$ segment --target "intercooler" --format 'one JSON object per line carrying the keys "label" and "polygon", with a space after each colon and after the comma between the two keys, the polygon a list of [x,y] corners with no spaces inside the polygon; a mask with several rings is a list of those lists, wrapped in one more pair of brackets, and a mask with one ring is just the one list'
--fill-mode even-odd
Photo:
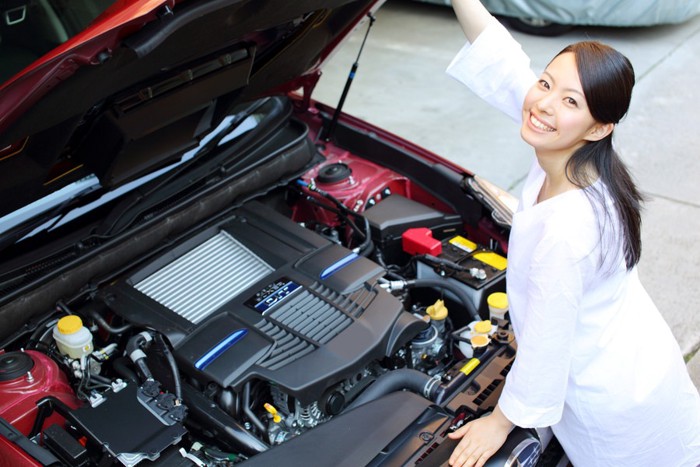
{"label": "intercooler", "polygon": [[269,274],[274,269],[225,231],[221,231],[208,240],[134,285],[137,290],[173,311],[191,323],[197,324],[210,315],[224,304],[249,288],[253,283]]}

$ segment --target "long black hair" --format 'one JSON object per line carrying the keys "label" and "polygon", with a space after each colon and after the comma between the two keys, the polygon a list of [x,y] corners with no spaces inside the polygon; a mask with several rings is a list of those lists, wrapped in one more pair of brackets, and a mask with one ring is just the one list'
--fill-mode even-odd
{"label": "long black hair", "polygon": [[[610,226],[622,248],[615,249],[616,253],[622,251],[628,271],[638,263],[641,255],[641,208],[643,197],[637,188],[627,168],[613,148],[612,132],[603,139],[589,142],[577,150],[567,162],[566,173],[569,180],[595,198],[594,208],[603,214],[603,219],[598,220],[602,239],[605,230]],[[599,123],[605,124],[610,123],[617,124],[628,111],[635,79],[634,70],[629,60],[620,52],[604,44],[593,41],[584,41],[567,46],[557,56],[571,51],[575,56],[579,76],[588,107],[594,119]],[[600,178],[613,201],[613,208],[620,226],[611,226],[612,210],[605,201],[603,193],[591,189],[596,175]],[[603,260],[608,252],[603,251]],[[596,170],[592,173],[591,168]]]}

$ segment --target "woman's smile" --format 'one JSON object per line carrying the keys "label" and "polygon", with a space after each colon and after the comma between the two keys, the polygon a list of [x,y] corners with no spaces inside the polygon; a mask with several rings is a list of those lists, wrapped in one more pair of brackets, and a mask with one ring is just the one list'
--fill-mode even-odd
{"label": "woman's smile", "polygon": [[546,123],[531,112],[529,120],[530,124],[536,128],[545,132],[553,132],[557,129],[553,127]]}

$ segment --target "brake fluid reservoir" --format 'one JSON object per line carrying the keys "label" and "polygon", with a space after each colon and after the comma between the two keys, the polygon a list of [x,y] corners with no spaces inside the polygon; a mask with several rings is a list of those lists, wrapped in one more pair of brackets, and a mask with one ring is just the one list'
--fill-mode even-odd
{"label": "brake fluid reservoir", "polygon": [[83,324],[81,318],[75,315],[70,315],[62,318],[57,322],[53,332],[53,336],[61,353],[75,359],[77,359],[90,354],[93,350],[92,334]]}
{"label": "brake fluid reservoir", "polygon": [[508,299],[506,294],[502,292],[495,292],[488,295],[487,302],[488,306],[491,319],[492,318],[501,319],[505,319],[505,316],[508,311]]}

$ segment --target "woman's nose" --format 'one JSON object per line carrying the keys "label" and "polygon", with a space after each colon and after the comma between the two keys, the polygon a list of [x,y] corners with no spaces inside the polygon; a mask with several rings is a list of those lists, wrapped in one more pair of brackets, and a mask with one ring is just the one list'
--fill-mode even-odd
{"label": "woman's nose", "polygon": [[552,97],[550,94],[546,94],[536,101],[536,106],[539,111],[544,113],[551,114],[553,110],[553,104]]}

